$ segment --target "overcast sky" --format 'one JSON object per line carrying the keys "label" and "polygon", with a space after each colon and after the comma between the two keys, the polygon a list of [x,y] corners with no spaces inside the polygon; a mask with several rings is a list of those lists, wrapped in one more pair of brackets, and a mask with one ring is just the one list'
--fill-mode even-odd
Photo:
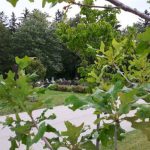
{"label": "overcast sky", "polygon": [[[51,8],[50,5],[51,4],[46,4],[46,5],[43,9],[41,4],[42,0],[35,0],[35,2],[34,3],[30,3],[29,0],[19,0],[16,7],[14,7],[9,3],[5,0],[0,0],[0,11],[4,11],[6,15],[10,17],[11,13],[14,12],[18,18],[26,7],[27,8],[30,10],[30,11],[36,8],[36,9],[40,9],[42,12],[46,12],[51,16],[51,20],[53,18],[55,13],[58,9],[62,10],[63,6],[67,5],[65,3],[61,4],[57,4],[55,7]],[[150,4],[148,4],[147,5],[146,0],[119,0],[122,2],[127,5],[137,9],[143,12],[145,9],[149,9],[150,8]],[[118,17],[118,18],[122,25],[124,27],[128,25],[131,25],[138,20],[138,17],[130,13],[129,13],[122,11],[122,12]],[[70,11],[69,9],[68,15],[69,17],[74,16],[77,12],[78,14],[79,10],[78,6],[73,6],[73,7]],[[105,2],[105,0],[97,0],[96,5],[100,5],[109,4]]]}

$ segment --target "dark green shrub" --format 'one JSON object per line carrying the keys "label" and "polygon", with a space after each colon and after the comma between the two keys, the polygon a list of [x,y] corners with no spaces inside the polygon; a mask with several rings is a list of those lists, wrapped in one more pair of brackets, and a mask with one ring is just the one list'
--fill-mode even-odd
{"label": "dark green shrub", "polygon": [[51,84],[53,85],[49,85],[48,88],[48,89],[53,90],[60,91],[69,92],[84,93],[89,93],[88,87],[80,85],[75,86],[77,85],[65,85]]}
{"label": "dark green shrub", "polygon": [[59,91],[63,91],[68,92],[72,91],[72,87],[67,85],[58,85],[57,90]]}
{"label": "dark green shrub", "polygon": [[58,89],[58,85],[56,84],[50,84],[48,87],[49,90],[57,90]]}
{"label": "dark green shrub", "polygon": [[29,64],[26,69],[26,73],[31,74],[35,73],[37,75],[35,76],[34,77],[32,80],[34,82],[41,80],[43,80],[45,77],[46,73],[46,69],[40,60],[36,58],[32,58],[30,63]]}
{"label": "dark green shrub", "polygon": [[75,86],[72,86],[72,90],[73,92],[82,93],[87,93],[87,87],[79,85]]}

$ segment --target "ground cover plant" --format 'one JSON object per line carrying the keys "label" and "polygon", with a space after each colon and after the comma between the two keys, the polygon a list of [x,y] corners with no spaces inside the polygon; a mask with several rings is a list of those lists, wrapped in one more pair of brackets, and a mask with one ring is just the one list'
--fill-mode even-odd
{"label": "ground cover plant", "polygon": [[[84,48],[88,54],[92,54],[92,63],[86,65],[88,69],[84,71],[83,80],[89,83],[92,93],[82,98],[72,95],[66,99],[65,103],[71,110],[84,109],[91,107],[95,109],[94,113],[97,117],[94,123],[97,127],[88,134],[82,134],[89,129],[86,129],[83,122],[80,126],[76,126],[67,121],[65,123],[66,127],[66,131],[61,132],[57,131],[54,127],[44,121],[48,119],[55,119],[55,115],[53,114],[45,116],[47,109],[45,109],[39,118],[33,118],[32,111],[42,105],[43,103],[47,105],[47,108],[51,107],[49,102],[49,98],[46,97],[29,107],[26,102],[32,97],[36,97],[38,99],[41,95],[45,93],[45,89],[32,86],[31,81],[34,75],[25,74],[25,69],[30,61],[28,57],[22,59],[16,58],[16,62],[19,66],[18,72],[14,73],[10,71],[5,79],[1,76],[0,83],[0,97],[3,104],[8,107],[13,107],[16,113],[16,118],[8,117],[4,123],[5,126],[9,126],[12,131],[16,133],[16,136],[10,138],[11,144],[11,149],[15,149],[18,148],[20,143],[24,144],[28,150],[34,143],[36,143],[41,139],[45,142],[45,146],[49,149],[57,149],[61,147],[65,147],[70,150],[92,150],[107,149],[111,146],[115,150],[120,149],[118,141],[123,141],[124,138],[129,136],[120,125],[122,121],[126,120],[132,123],[132,127],[139,130],[138,132],[142,132],[149,141],[150,139],[150,68],[149,51],[150,47],[149,43],[150,37],[150,28],[146,28],[144,33],[134,34],[130,31],[128,35],[120,35],[120,39],[112,35],[108,42],[104,36],[97,46],[87,43],[87,47]],[[138,11],[132,10],[129,6],[125,9],[148,20],[150,16],[146,16]],[[25,121],[17,114],[21,111],[26,112],[30,118],[30,121]],[[126,7],[118,1],[111,0],[110,2],[123,9]],[[71,28],[70,31],[80,35],[80,31],[75,29],[79,27],[83,27],[84,23],[83,22],[76,28]],[[93,1],[85,1],[81,6],[85,5],[92,8]],[[56,137],[44,137],[45,132],[54,133]],[[136,113],[132,116],[126,115],[131,111]],[[37,132],[36,134],[32,132],[32,128],[36,128]],[[16,4],[17,0],[9,1],[14,5]],[[87,35],[85,30],[83,30],[82,37]],[[75,48],[72,42],[70,43],[65,42],[74,48]],[[65,32],[63,37],[70,34],[69,32]],[[143,99],[144,103],[139,103],[139,99]],[[47,2],[52,2],[43,0],[43,5]],[[70,5],[76,2],[69,1]],[[79,48],[82,48],[82,43],[80,43]],[[111,26],[107,26],[111,31]],[[64,8],[67,9],[71,5]],[[102,23],[106,23],[103,19]],[[84,70],[80,70],[82,74]],[[93,141],[97,141],[95,145]],[[91,15],[85,14],[89,17]],[[91,10],[92,13],[95,12]],[[112,33],[114,33],[112,29]]]}

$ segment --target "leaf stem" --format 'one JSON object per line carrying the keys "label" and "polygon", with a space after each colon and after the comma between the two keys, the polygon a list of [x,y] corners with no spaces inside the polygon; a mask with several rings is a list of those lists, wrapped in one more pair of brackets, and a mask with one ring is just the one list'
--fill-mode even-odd
{"label": "leaf stem", "polygon": [[[53,149],[48,141],[46,137],[43,136],[42,139],[45,143],[48,149],[49,148],[50,150],[54,150]],[[28,114],[30,117],[36,129],[39,130],[38,126],[36,122],[32,116],[31,114]]]}

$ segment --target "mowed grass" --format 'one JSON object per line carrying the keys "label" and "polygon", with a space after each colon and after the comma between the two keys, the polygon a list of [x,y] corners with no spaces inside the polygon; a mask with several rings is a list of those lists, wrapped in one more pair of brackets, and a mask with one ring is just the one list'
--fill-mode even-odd
{"label": "mowed grass", "polygon": [[[125,139],[122,139],[124,140],[118,142],[118,150],[150,150],[150,141],[148,141],[147,137],[142,132],[138,130],[137,130],[127,133]],[[103,150],[114,150],[114,149],[113,145],[109,145],[108,147],[104,148],[101,149]]]}
{"label": "mowed grass", "polygon": [[63,105],[65,101],[66,98],[72,95],[74,95],[79,97],[83,97],[86,95],[84,94],[79,93],[67,92],[56,91],[50,90],[48,90],[44,93],[46,94],[41,95],[40,98],[41,100],[48,99],[49,99],[50,104],[53,106]]}
{"label": "mowed grass", "polygon": [[[75,95],[79,97],[83,97],[85,94],[78,93],[68,92],[55,91],[51,90],[46,90],[46,92],[44,94],[40,95],[39,100],[46,100],[46,99],[48,100],[47,103],[54,107],[54,106],[63,105],[65,101],[66,98],[72,95]],[[0,104],[0,116],[5,115],[11,114],[15,113],[12,108],[6,108],[1,105],[3,104]],[[28,104],[29,106],[34,104],[37,103],[36,101],[32,102],[29,101]],[[38,108],[41,109],[39,108],[44,108],[48,106],[45,105],[42,105]]]}

